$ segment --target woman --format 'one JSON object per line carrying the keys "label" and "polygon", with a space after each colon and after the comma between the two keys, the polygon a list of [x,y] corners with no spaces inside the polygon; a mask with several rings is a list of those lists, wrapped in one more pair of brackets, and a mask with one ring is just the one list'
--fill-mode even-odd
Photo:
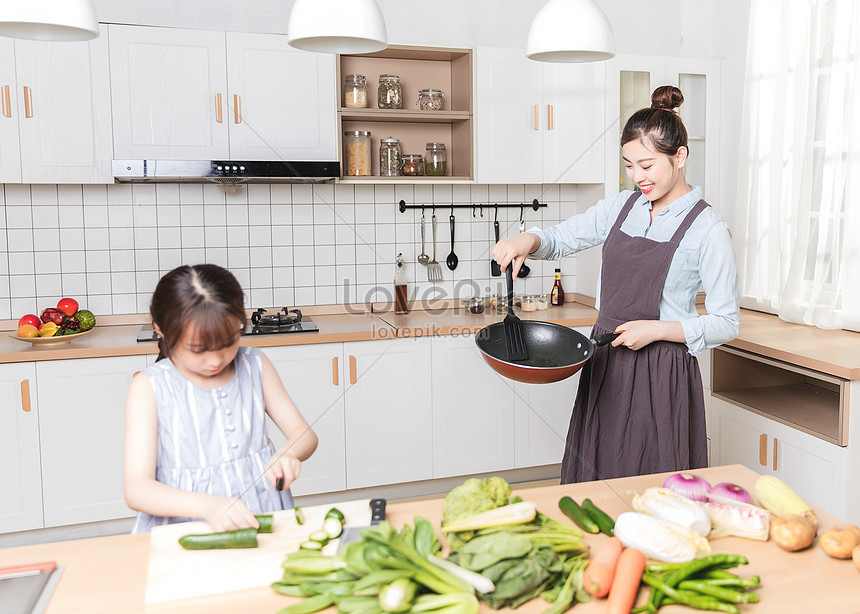
{"label": "woman", "polygon": [[[688,186],[683,171],[688,153],[686,128],[675,110],[684,101],[681,91],[665,85],[652,93],[652,107],[637,111],[627,123],[620,139],[627,172],[638,191],[625,191],[547,230],[534,229],[497,242],[492,254],[503,270],[512,262],[514,277],[527,256],[552,260],[603,243],[598,302],[599,315],[592,333],[622,332],[610,345],[599,348],[582,371],[562,464],[562,483],[584,481],[695,468],[708,465],[703,390],[696,354],[735,338],[739,330],[737,271],[730,233],[724,221],[702,198],[701,188]],[[698,314],[694,303],[700,283],[706,294],[706,315]]]}

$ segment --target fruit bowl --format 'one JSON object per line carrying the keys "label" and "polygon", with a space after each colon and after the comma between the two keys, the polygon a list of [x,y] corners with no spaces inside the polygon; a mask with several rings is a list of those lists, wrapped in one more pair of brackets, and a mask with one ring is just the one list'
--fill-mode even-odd
{"label": "fruit bowl", "polygon": [[66,344],[91,332],[95,329],[90,329],[90,330],[78,332],[73,334],[59,336],[43,337],[23,337],[19,336],[14,332],[9,334],[10,337],[17,340],[31,343],[34,347],[42,347]]}

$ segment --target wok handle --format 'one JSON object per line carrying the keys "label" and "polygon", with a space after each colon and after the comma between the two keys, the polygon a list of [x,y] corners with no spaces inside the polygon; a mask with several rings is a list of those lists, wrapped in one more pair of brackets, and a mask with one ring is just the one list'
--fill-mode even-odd
{"label": "wok handle", "polygon": [[596,335],[592,341],[596,347],[602,346],[608,344],[622,334],[623,331],[619,332],[616,332]]}

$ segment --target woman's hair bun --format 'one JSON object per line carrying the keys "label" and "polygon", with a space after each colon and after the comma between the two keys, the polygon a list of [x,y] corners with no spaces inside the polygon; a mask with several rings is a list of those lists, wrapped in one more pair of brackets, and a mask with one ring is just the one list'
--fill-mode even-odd
{"label": "woman's hair bun", "polygon": [[676,87],[667,85],[656,88],[652,94],[651,99],[651,106],[654,108],[659,108],[672,110],[681,106],[684,100],[683,93]]}

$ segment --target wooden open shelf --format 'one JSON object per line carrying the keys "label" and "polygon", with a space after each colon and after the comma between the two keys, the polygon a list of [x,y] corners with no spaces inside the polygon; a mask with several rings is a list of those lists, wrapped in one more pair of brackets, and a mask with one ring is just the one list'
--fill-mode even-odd
{"label": "wooden open shelf", "polygon": [[712,395],[728,402],[839,446],[846,446],[848,437],[848,402],[846,381],[835,377],[725,346],[714,349],[712,361]]}
{"label": "wooden open shelf", "polygon": [[[371,132],[372,174],[367,177],[343,176],[342,181],[407,183],[437,181],[471,181],[474,177],[473,77],[473,57],[470,49],[405,46],[393,45],[377,53],[337,56],[337,90],[339,98],[338,125],[339,150],[343,152],[343,135],[345,131],[363,130]],[[446,144],[448,176],[440,177],[379,177],[379,139],[393,136],[401,141],[402,154],[424,154],[427,142],[441,142]],[[348,108],[342,106],[343,77],[347,74],[365,74],[368,87],[368,108]],[[379,74],[396,74],[400,76],[403,99],[403,109],[379,109],[377,95]],[[417,106],[419,89],[439,89],[444,92],[443,107],[437,111],[420,111]],[[341,153],[342,169],[344,160]]]}

